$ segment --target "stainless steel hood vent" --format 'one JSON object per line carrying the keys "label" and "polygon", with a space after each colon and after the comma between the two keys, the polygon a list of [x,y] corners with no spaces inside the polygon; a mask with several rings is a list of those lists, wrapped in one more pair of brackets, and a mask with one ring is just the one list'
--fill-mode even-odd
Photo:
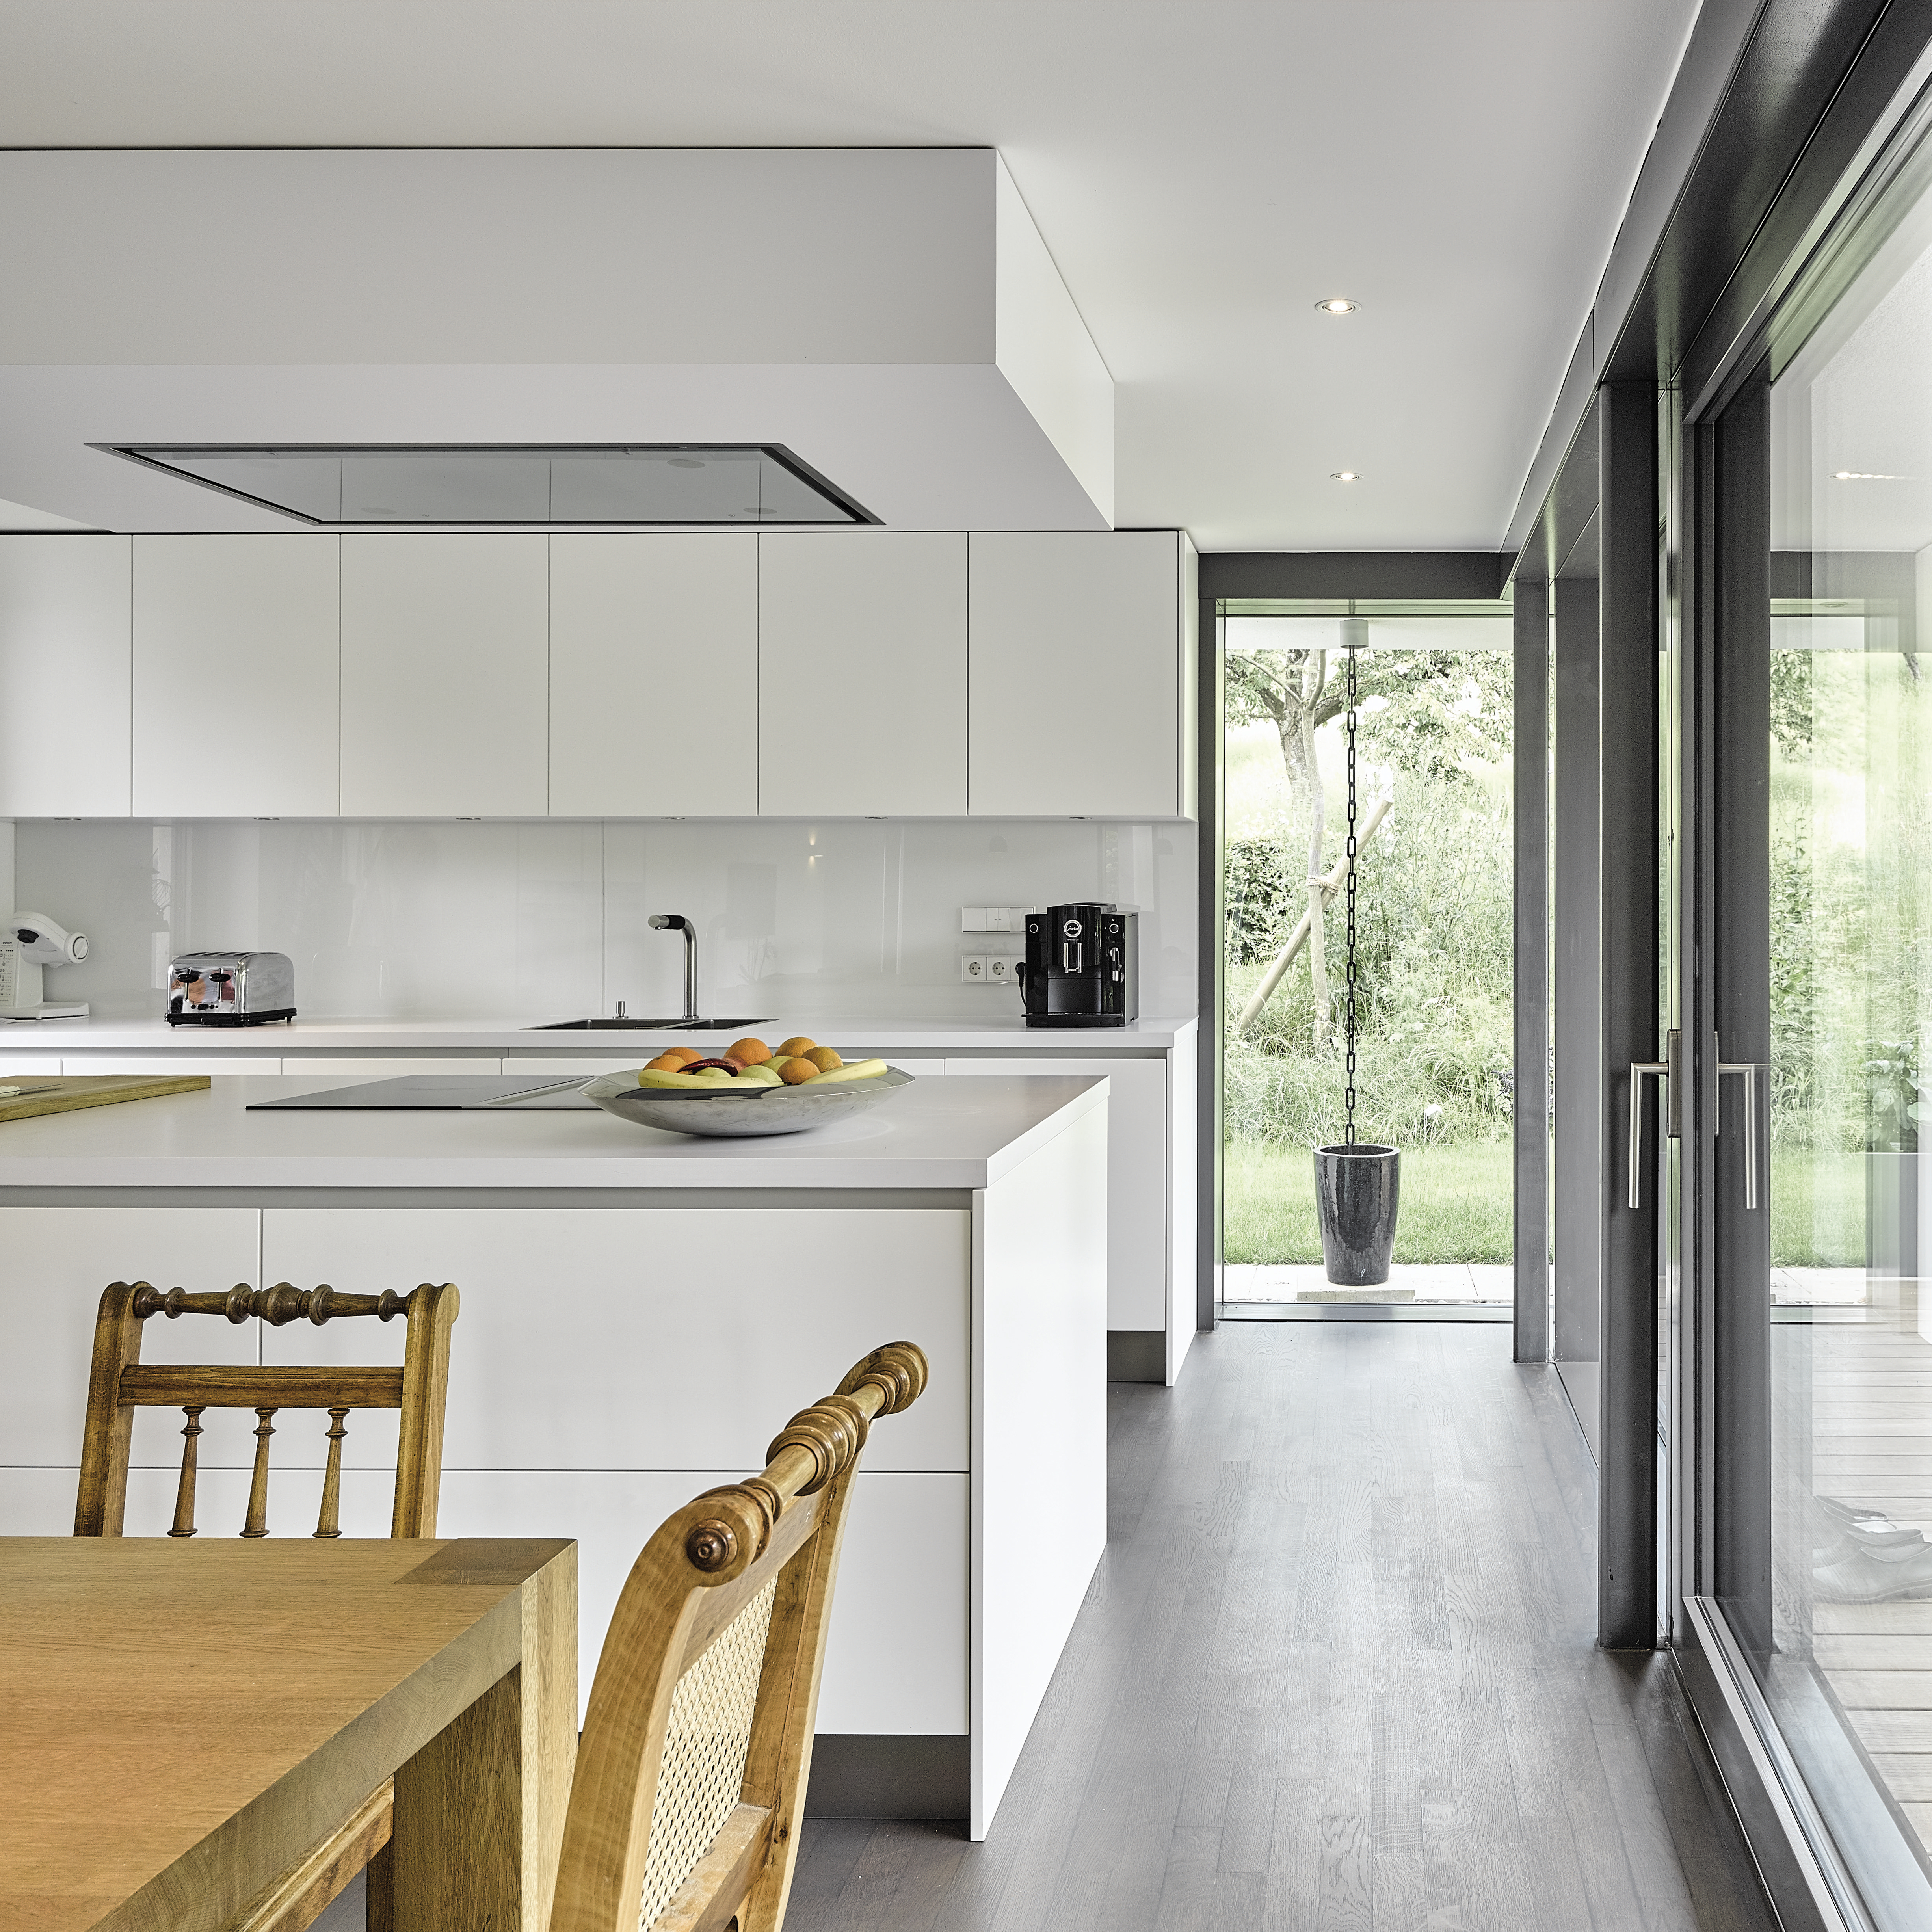
{"label": "stainless steel hood vent", "polygon": [[189,482],[320,525],[856,525],[880,520],[781,445],[468,446],[93,446]]}

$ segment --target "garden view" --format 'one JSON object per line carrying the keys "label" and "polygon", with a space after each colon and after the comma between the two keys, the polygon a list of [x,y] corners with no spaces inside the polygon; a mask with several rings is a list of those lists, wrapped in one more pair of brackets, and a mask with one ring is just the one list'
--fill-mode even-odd
{"label": "garden view", "polygon": [[1508,1263],[1511,1258],[1512,667],[1510,618],[1490,606],[1480,616],[1231,616],[1227,621],[1224,1252],[1231,1265],[1321,1262],[1310,1148],[1341,1137],[1343,1118],[1346,625],[1358,635],[1358,1136],[1402,1150],[1401,1205],[1394,1258],[1400,1264]]}

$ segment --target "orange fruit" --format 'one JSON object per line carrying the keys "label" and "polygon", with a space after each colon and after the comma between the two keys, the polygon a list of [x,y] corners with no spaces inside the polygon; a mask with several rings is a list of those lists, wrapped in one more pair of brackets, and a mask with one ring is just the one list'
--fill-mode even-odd
{"label": "orange fruit", "polygon": [[677,1054],[677,1050],[673,1049],[659,1055],[647,1064],[647,1070],[663,1072],[674,1072],[680,1070],[686,1063]]}
{"label": "orange fruit", "polygon": [[685,1066],[704,1058],[700,1053],[691,1048],[680,1046],[666,1048],[659,1058],[676,1062],[673,1070]]}
{"label": "orange fruit", "polygon": [[742,1067],[764,1064],[774,1057],[771,1049],[761,1040],[754,1036],[746,1036],[725,1048],[725,1057],[738,1061]]}
{"label": "orange fruit", "polygon": [[812,1048],[802,1056],[819,1071],[829,1072],[844,1064],[837,1051],[829,1047],[820,1046]]}
{"label": "orange fruit", "polygon": [[785,1059],[778,1069],[782,1079],[788,1084],[802,1084],[816,1077],[820,1070],[808,1059],[794,1057]]}
{"label": "orange fruit", "polygon": [[817,1043],[808,1036],[800,1035],[791,1037],[783,1042],[776,1051],[775,1057],[781,1058],[802,1056],[809,1053]]}

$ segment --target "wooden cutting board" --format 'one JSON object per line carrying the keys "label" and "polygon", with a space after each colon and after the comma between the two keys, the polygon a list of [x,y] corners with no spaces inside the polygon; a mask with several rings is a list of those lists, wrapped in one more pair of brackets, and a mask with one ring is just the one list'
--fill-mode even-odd
{"label": "wooden cutting board", "polygon": [[10,1078],[0,1076],[0,1088],[16,1084],[20,1090],[18,1094],[0,1099],[0,1122],[209,1088],[211,1077],[148,1076],[60,1077],[23,1076]]}

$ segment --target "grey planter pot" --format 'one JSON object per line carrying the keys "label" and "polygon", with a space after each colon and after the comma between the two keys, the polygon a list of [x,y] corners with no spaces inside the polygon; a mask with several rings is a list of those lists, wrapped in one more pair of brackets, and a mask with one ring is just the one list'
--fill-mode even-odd
{"label": "grey planter pot", "polygon": [[1399,1152],[1388,1146],[1360,1143],[1320,1148],[1314,1154],[1318,1210],[1328,1282],[1338,1286],[1366,1287],[1388,1282],[1399,1204]]}

